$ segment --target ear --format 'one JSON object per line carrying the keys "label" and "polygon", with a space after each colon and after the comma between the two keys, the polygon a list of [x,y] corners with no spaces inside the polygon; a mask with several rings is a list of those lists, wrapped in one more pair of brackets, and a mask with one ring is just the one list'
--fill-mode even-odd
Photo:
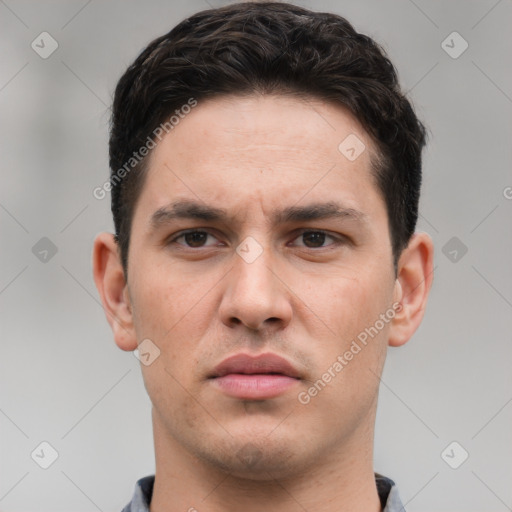
{"label": "ear", "polygon": [[134,327],[132,308],[127,284],[125,278],[117,244],[112,233],[100,233],[94,241],[93,258],[93,268],[94,280],[100,296],[107,319],[113,331],[115,342],[122,350],[131,351],[137,349],[137,339]]}
{"label": "ear", "polygon": [[414,233],[409,243],[400,256],[397,269],[397,278],[395,284],[395,301],[400,303],[401,307],[397,308],[395,316],[391,323],[388,342],[390,346],[400,346],[406,343],[412,336],[419,326],[423,318],[429,293],[433,279],[433,258],[434,250],[432,240],[428,233]]}

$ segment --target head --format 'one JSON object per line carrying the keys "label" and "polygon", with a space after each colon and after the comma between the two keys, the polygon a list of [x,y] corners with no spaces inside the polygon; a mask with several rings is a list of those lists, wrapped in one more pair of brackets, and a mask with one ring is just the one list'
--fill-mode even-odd
{"label": "head", "polygon": [[[281,3],[243,3],[197,13],[148,45],[120,79],[114,96],[110,143],[111,188],[115,235],[101,234],[95,242],[95,279],[119,348],[132,351],[144,340],[155,360],[142,367],[145,384],[153,404],[155,431],[203,462],[242,475],[263,478],[265,470],[285,476],[363,442],[371,444],[379,380],[388,346],[405,344],[421,321],[431,280],[432,243],[426,234],[415,233],[421,180],[421,153],[425,143],[425,130],[399,86],[396,71],[381,47],[367,36],[357,33],[345,18]],[[295,368],[296,378],[274,397],[234,396],[219,384],[215,369],[226,357],[239,353],[254,355],[272,353],[282,356]]]}

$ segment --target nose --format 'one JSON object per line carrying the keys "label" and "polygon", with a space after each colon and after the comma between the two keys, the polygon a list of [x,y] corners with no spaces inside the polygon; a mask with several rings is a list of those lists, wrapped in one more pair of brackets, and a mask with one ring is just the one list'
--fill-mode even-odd
{"label": "nose", "polygon": [[243,325],[251,330],[282,329],[289,324],[292,316],[291,293],[284,282],[283,276],[279,275],[279,269],[276,263],[276,258],[270,253],[270,249],[265,248],[261,254],[253,261],[244,258],[237,253],[234,257],[234,266],[227,275],[224,293],[219,309],[222,322],[229,327]]}

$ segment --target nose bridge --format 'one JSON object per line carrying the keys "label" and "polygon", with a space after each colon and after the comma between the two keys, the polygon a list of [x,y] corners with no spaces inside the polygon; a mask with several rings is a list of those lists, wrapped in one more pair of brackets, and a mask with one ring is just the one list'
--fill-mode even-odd
{"label": "nose bridge", "polygon": [[230,325],[242,323],[253,330],[262,327],[266,322],[279,320],[283,323],[289,322],[291,309],[285,288],[275,275],[277,259],[268,246],[264,246],[252,237],[247,237],[239,245],[234,256],[234,265],[230,274],[220,310],[223,322]]}
{"label": "nose bridge", "polygon": [[235,274],[238,276],[236,282],[239,286],[241,292],[245,288],[256,294],[267,295],[271,294],[273,286],[272,280],[273,276],[271,271],[274,259],[268,246],[264,247],[252,237],[248,237],[236,248],[235,269]]}

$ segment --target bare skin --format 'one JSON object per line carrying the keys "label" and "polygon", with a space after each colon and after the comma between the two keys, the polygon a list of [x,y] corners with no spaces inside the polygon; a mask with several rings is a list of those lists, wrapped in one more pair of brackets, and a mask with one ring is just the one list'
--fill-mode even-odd
{"label": "bare skin", "polygon": [[[341,106],[316,100],[276,96],[225,97],[202,102],[152,150],[147,177],[134,212],[126,283],[113,235],[100,233],[94,245],[94,276],[117,346],[131,352],[145,339],[150,339],[161,351],[151,366],[140,365],[151,402],[157,471],[150,512],[174,512],[195,509],[199,512],[263,511],[368,512],[381,510],[373,473],[373,436],[379,381],[388,345],[399,346],[409,341],[423,317],[432,278],[433,244],[427,233],[416,233],[400,257],[395,275],[386,206],[370,172],[371,140],[353,116]],[[272,352],[289,360],[301,377],[277,397],[259,400],[229,397],[209,376],[222,359],[240,352],[255,355]],[[225,210],[226,218],[215,220],[161,216],[155,227],[150,220],[157,210],[182,200]],[[287,208],[325,204],[336,204],[345,214],[315,219],[278,219],[276,213]],[[340,371],[333,371],[333,363],[348,350],[358,335],[392,310],[394,315]],[[353,162],[338,150],[339,143],[354,133],[367,147]],[[305,404],[298,400],[331,368],[331,380]],[[251,236],[250,251],[262,252],[250,263],[235,250]],[[180,237],[184,229],[203,232]]]}

